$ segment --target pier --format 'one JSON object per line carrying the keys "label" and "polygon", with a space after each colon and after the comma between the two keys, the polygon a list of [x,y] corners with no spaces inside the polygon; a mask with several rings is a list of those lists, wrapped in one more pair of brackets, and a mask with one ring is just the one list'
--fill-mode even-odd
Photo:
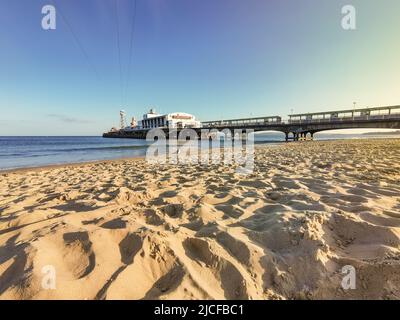
{"label": "pier", "polygon": [[[351,129],[400,129],[400,105],[394,106],[372,107],[358,109],[352,109],[322,112],[295,114],[290,114],[285,122],[280,116],[272,116],[236,119],[225,120],[207,121],[201,123],[202,128],[193,128],[200,138],[202,130],[217,130],[227,132],[240,132],[245,133],[247,129],[255,132],[270,131],[284,132],[286,141],[312,140],[315,133],[328,130]],[[113,132],[108,132],[103,134],[104,137],[113,138],[130,138],[145,139],[149,129],[141,129],[143,130],[127,131],[120,130]],[[164,131],[168,139],[169,128],[160,128]],[[176,129],[177,134],[181,131],[186,129]]]}

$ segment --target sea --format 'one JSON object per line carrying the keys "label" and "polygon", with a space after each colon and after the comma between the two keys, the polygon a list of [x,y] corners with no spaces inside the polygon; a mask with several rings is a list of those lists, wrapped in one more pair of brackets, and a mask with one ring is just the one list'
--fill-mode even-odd
{"label": "sea", "polygon": [[[113,139],[94,136],[70,136],[66,137],[58,136],[46,136],[6,137],[0,137],[0,170],[6,170],[22,168],[38,167],[52,165],[87,162],[99,160],[106,160],[124,158],[142,157],[146,155],[146,151],[151,142],[137,139]],[[318,140],[360,139],[400,137],[400,135],[385,135],[379,134],[375,135],[351,134],[328,134],[316,134],[313,139]],[[284,143],[284,134],[278,134],[262,133],[255,135],[255,143],[276,145],[280,143]]]}

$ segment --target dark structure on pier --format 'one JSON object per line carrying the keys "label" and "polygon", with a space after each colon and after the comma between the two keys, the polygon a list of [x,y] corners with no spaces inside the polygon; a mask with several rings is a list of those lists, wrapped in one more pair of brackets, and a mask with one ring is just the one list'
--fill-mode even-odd
{"label": "dark structure on pier", "polygon": [[[204,129],[234,132],[241,132],[245,133],[246,130],[253,130],[254,132],[269,131],[278,131],[284,133],[287,141],[312,140],[315,133],[321,131],[343,129],[400,129],[400,105],[395,106],[377,107],[358,109],[346,110],[300,114],[291,114],[286,122],[279,116],[250,118],[202,122],[202,128],[194,128],[199,136]],[[104,133],[103,137],[128,138],[146,138],[147,129],[132,131],[120,131]],[[168,128],[162,129],[168,136]]]}

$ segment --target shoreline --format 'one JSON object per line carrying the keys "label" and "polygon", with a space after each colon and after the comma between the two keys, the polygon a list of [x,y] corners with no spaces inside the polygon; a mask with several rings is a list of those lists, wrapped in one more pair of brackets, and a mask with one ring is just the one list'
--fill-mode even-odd
{"label": "shoreline", "polygon": [[39,166],[28,167],[8,169],[0,169],[0,176],[4,174],[19,173],[34,171],[35,172],[46,170],[56,169],[69,168],[74,168],[87,165],[95,165],[105,163],[105,164],[110,163],[116,162],[131,161],[141,161],[145,159],[145,156],[139,156],[135,157],[128,157],[112,159],[97,160],[93,160],[81,162],[75,162],[58,164],[54,164]]}
{"label": "shoreline", "polygon": [[[89,160],[80,162],[70,162],[66,163],[50,164],[41,165],[7,169],[0,169],[0,176],[5,174],[23,172],[36,171],[40,171],[50,169],[57,169],[65,167],[75,167],[79,166],[113,162],[135,160],[139,161],[145,159],[146,155],[139,155],[141,156],[126,157],[110,159]],[[283,141],[277,141],[259,142],[255,141],[254,146],[256,148],[271,147],[275,147],[284,146],[289,144],[310,143],[316,143],[348,141],[381,141],[385,137],[369,137],[365,137],[346,139],[347,138],[339,139],[314,140],[312,141],[291,141],[287,142]],[[400,140],[400,137],[395,136],[388,139],[392,140]]]}

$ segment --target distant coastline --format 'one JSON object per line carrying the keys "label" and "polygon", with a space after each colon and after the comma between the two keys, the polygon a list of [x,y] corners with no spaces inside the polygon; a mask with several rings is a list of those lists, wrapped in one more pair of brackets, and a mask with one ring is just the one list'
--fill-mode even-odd
{"label": "distant coastline", "polygon": [[379,135],[400,135],[400,130],[396,130],[398,131],[390,132],[370,132],[364,133],[361,135],[374,135],[372,136]]}

